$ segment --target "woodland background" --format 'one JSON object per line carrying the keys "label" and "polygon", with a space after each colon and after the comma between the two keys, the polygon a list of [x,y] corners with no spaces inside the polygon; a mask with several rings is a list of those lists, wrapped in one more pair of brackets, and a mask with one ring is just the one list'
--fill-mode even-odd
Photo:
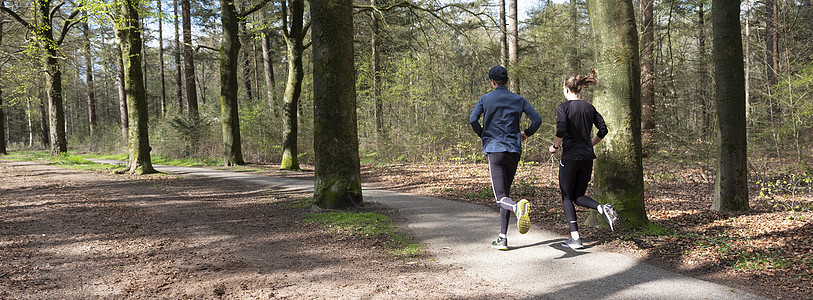
{"label": "woodland background", "polygon": [[[501,59],[499,7],[495,1],[456,3],[437,2],[356,1],[355,21],[355,56],[356,76],[358,131],[363,162],[481,162],[480,142],[466,121],[476,98],[490,90],[485,74],[492,65],[508,63]],[[222,155],[219,93],[220,89],[218,55],[222,33],[217,1],[142,1],[143,70],[148,103],[152,154],[158,156],[216,158]],[[788,168],[787,173],[806,174],[809,169],[813,98],[813,7],[810,0],[743,1],[741,15],[745,50],[749,169],[757,175],[767,169]],[[712,169],[715,141],[710,0],[665,0],[636,2],[639,29],[644,6],[652,4],[654,41],[640,44],[653,46],[653,102],[642,101],[654,112],[654,128],[644,128],[646,157],[673,158]],[[518,21],[517,61],[509,65],[509,75],[518,82],[511,88],[529,100],[544,118],[540,133],[526,142],[523,160],[548,161],[547,147],[553,136],[554,107],[562,101],[561,82],[568,74],[587,73],[593,65],[592,43],[585,1],[538,1]],[[68,32],[59,50],[64,86],[65,128],[69,149],[82,152],[122,152],[126,146],[121,130],[114,31],[103,19],[91,16],[85,29],[80,23]],[[239,112],[244,160],[254,163],[276,163],[281,160],[283,139],[282,100],[289,71],[285,32],[292,25],[282,20],[290,15],[286,2],[271,2],[240,21]],[[0,81],[5,134],[10,149],[44,148],[48,143],[45,90],[40,56],[31,33],[2,13],[3,34],[0,49]],[[297,106],[299,160],[307,163],[313,161],[313,111],[311,50],[303,51],[302,91]],[[193,48],[195,93],[198,99],[201,123],[195,125],[187,120],[189,84],[181,79],[183,44]],[[177,10],[184,5],[190,5],[189,43],[175,41],[177,32],[187,31]],[[2,4],[22,16],[32,15],[32,1],[5,0]],[[54,9],[54,20],[66,20],[77,3],[67,3]],[[263,35],[267,36],[271,78],[263,75]],[[373,67],[374,48],[379,62],[378,82]],[[244,9],[255,6],[260,1],[235,3]],[[92,72],[93,102],[89,101],[89,77]],[[197,126],[196,134],[190,134],[190,126]],[[305,28],[304,43],[310,42]]]}

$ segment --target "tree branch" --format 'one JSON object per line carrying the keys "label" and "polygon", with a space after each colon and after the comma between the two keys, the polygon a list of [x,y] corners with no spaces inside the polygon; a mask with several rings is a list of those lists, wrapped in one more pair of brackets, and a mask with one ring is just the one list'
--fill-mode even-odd
{"label": "tree branch", "polygon": [[49,20],[53,20],[55,15],[59,10],[65,3],[66,2],[63,2],[57,5],[52,8],[49,14]]}
{"label": "tree branch", "polygon": [[195,52],[198,52],[201,48],[217,52],[220,50],[216,48],[204,45],[199,45],[195,47]]}
{"label": "tree branch", "polygon": [[82,11],[81,6],[75,9],[67,19],[65,19],[60,36],[56,41],[55,41],[57,45],[61,45],[63,41],[71,27],[72,27],[82,21],[81,20],[81,19],[75,21],[71,21]]}
{"label": "tree branch", "polygon": [[2,6],[1,8],[0,6],[0,11],[4,11],[21,24],[29,30],[33,31],[34,27],[29,23],[23,19],[17,14],[9,8]]}
{"label": "tree branch", "polygon": [[263,1],[259,3],[255,6],[250,9],[239,14],[240,17],[243,18],[247,16],[264,7],[270,0],[263,0]]}

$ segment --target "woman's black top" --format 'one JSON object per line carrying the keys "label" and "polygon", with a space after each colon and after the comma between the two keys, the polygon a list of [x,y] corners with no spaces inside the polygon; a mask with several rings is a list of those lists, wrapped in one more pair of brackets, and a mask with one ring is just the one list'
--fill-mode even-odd
{"label": "woman's black top", "polygon": [[562,160],[591,160],[596,158],[592,145],[592,137],[591,133],[593,124],[598,128],[597,136],[603,138],[607,135],[608,130],[603,118],[600,113],[598,113],[593,105],[583,100],[570,100],[558,105],[556,111],[556,118],[557,126],[556,137],[563,138],[562,151]]}

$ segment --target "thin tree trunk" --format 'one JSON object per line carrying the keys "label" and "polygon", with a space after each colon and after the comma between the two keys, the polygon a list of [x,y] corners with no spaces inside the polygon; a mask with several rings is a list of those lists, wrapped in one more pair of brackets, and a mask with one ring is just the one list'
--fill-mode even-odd
{"label": "thin tree trunk", "polygon": [[175,58],[175,63],[176,71],[175,76],[176,86],[176,100],[178,105],[177,110],[178,114],[183,114],[184,103],[183,94],[183,87],[181,53],[179,22],[178,18],[179,14],[178,7],[178,0],[173,0],[174,8],[174,45],[175,45],[173,54]]}
{"label": "thin tree trunk", "polygon": [[715,99],[717,104],[718,142],[717,173],[715,184],[714,200],[711,209],[721,211],[743,211],[749,209],[748,194],[747,144],[745,110],[745,98],[742,41],[740,26],[740,1],[713,0],[712,5],[714,77],[715,81]]}
{"label": "thin tree trunk", "polygon": [[355,76],[347,76],[343,74],[355,74],[353,42],[353,5],[351,0],[311,0],[311,15],[313,20],[314,112],[314,131],[315,181],[313,203],[322,208],[339,208],[362,204],[362,193],[360,179],[356,106]]}
{"label": "thin tree trunk", "polygon": [[[245,89],[246,95],[246,101],[250,103],[253,99],[253,93],[251,81],[251,75],[250,60],[251,58],[246,47],[241,47],[239,53],[242,58],[242,66],[243,84]],[[247,22],[246,18],[242,18],[239,20],[240,34],[238,43],[245,45],[247,44],[249,37],[247,26]],[[246,2],[242,0],[241,5],[241,10],[245,10],[245,6]]]}
{"label": "thin tree trunk", "polygon": [[186,92],[187,105],[191,126],[196,130],[198,125],[199,115],[198,108],[197,89],[195,81],[195,69],[192,44],[190,5],[190,0],[181,0],[183,31],[183,52]]}
{"label": "thin tree trunk", "polygon": [[712,132],[712,120],[713,116],[712,109],[712,103],[706,92],[709,88],[707,82],[711,82],[707,69],[706,49],[705,18],[705,9],[701,1],[698,5],[698,29],[699,61],[698,68],[697,97],[699,98],[699,102],[701,117],[700,131],[703,137],[708,137]]}
{"label": "thin tree trunk", "polygon": [[[306,33],[304,30],[304,0],[291,0],[291,5],[290,28],[286,28],[286,32],[285,38],[287,47],[288,65],[288,76],[283,101],[283,153],[280,169],[291,170],[299,170],[298,155],[298,108],[300,99],[302,82],[304,75],[302,58],[304,50],[303,40]],[[288,10],[284,6],[282,10]]]}
{"label": "thin tree trunk", "polygon": [[123,139],[125,143],[129,140],[129,120],[127,103],[125,89],[125,79],[124,64],[121,47],[120,41],[117,41],[116,49],[117,57],[117,76],[118,82],[117,86],[119,102],[120,116],[120,121]]}
{"label": "thin tree trunk", "polygon": [[238,107],[238,86],[237,79],[238,57],[241,46],[239,34],[238,23],[240,18],[232,0],[221,0],[222,41],[220,51],[220,75],[221,89],[220,96],[221,108],[222,130],[224,146],[224,164],[228,166],[245,164],[242,157]]}
{"label": "thin tree trunk", "polygon": [[38,94],[39,102],[40,130],[40,134],[43,147],[47,148],[51,146],[50,131],[50,126],[48,116],[48,104],[46,99],[46,95],[43,95],[44,89]]}
{"label": "thin tree trunk", "polygon": [[147,174],[156,172],[152,165],[150,154],[148,123],[149,114],[141,65],[142,45],[140,22],[140,17],[138,13],[138,2],[134,0],[125,0],[121,5],[121,15],[124,19],[124,27],[119,29],[121,39],[120,44],[122,48],[124,73],[124,87],[129,115],[129,160],[127,173],[135,174]]}
{"label": "thin tree trunk", "polygon": [[505,7],[506,9],[506,4],[505,0],[499,0],[500,9],[499,15],[500,21],[499,27],[500,31],[500,48],[501,52],[500,63],[503,66],[507,66],[508,51],[507,36],[506,12]]}
{"label": "thin tree trunk", "polygon": [[[381,72],[379,47],[378,42],[379,26],[378,11],[371,12],[372,24],[371,42],[373,75],[372,86],[375,117],[375,127],[378,137],[377,141],[379,141],[383,135],[383,102],[380,93],[380,80],[381,82],[380,72]],[[376,5],[376,0],[370,0],[372,7]]]}
{"label": "thin tree trunk", "polygon": [[642,32],[641,41],[642,45],[641,60],[641,88],[642,90],[641,99],[643,103],[642,110],[642,131],[644,144],[649,144],[651,134],[655,127],[655,88],[654,55],[654,23],[653,12],[654,0],[641,0],[640,2],[642,21]]}
{"label": "thin tree trunk", "polygon": [[[644,195],[641,132],[641,73],[639,55],[638,37],[632,0],[588,0],[588,8],[595,47],[595,57],[598,74],[598,82],[593,101],[596,108],[603,116],[608,125],[609,133],[596,148],[597,157],[594,180],[594,193],[599,202],[612,204],[617,208],[623,228],[637,228],[647,224],[648,220],[644,206]],[[587,222],[595,224],[606,224],[596,221],[594,213]]]}
{"label": "thin tree trunk", "polygon": [[778,61],[778,42],[777,33],[778,19],[777,0],[765,0],[766,11],[766,65],[767,77],[769,85],[772,86],[777,83]]}
{"label": "thin tree trunk", "polygon": [[[580,61],[578,53],[579,49],[579,44],[572,42],[577,40],[573,39],[570,46],[570,63],[571,74],[578,74],[580,67]],[[579,32],[579,24],[581,23],[578,17],[578,0],[570,0],[570,7],[572,31],[574,33]],[[647,0],[642,0],[643,2]]]}
{"label": "thin tree trunk", "polygon": [[158,22],[159,46],[159,56],[160,90],[161,116],[162,117],[166,116],[167,110],[166,91],[165,78],[164,55],[163,25],[163,19],[162,0],[157,0],[158,18],[157,16]]}
{"label": "thin tree trunk", "polygon": [[[0,154],[7,154],[6,137],[6,117],[5,112],[6,110],[5,105],[3,105],[2,85],[0,85]],[[3,33],[5,23],[0,22],[0,45],[2,45]],[[4,7],[4,0],[0,0],[0,7]],[[2,64],[0,64],[0,74],[2,74]]]}
{"label": "thin tree trunk", "polygon": [[745,93],[746,115],[746,120],[750,120],[750,71],[751,67],[750,56],[750,18],[751,0],[746,0],[745,7],[745,39],[744,43],[745,51],[745,72],[744,76],[745,84]]}
{"label": "thin tree trunk", "polygon": [[270,40],[268,36],[267,32],[263,32],[261,43],[262,47],[262,52],[264,71],[266,86],[267,99],[269,108],[271,115],[276,117],[276,101],[275,82],[275,78],[273,68],[273,64],[271,59],[270,48]]}
{"label": "thin tree trunk", "polygon": [[519,41],[518,30],[517,0],[509,0],[508,5],[508,16],[510,23],[508,27],[508,45],[509,55],[508,55],[511,73],[509,77],[510,90],[517,94],[520,94],[520,88],[518,84],[518,75],[516,69],[519,57],[518,56],[518,45]]}
{"label": "thin tree trunk", "polygon": [[85,52],[85,58],[87,97],[89,127],[90,138],[95,137],[95,132],[97,120],[94,82],[93,75],[93,67],[91,54],[90,33],[89,27],[87,22],[83,22],[83,32],[85,40],[84,50]]}

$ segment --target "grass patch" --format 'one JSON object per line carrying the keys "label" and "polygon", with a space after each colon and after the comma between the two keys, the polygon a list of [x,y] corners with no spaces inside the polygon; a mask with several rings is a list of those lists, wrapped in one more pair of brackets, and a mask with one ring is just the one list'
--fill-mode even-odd
{"label": "grass patch", "polygon": [[103,164],[98,164],[87,160],[85,155],[79,155],[68,153],[63,153],[58,155],[52,156],[49,151],[29,151],[25,152],[19,151],[12,151],[9,156],[2,157],[5,159],[17,161],[35,161],[51,165],[55,165],[69,169],[103,171],[110,171],[118,169],[123,169],[123,166]]}
{"label": "grass patch", "polygon": [[317,223],[330,230],[336,234],[338,238],[356,238],[371,237],[383,239],[384,241],[383,245],[394,256],[403,258],[416,256],[422,252],[422,247],[414,242],[411,236],[397,231],[391,220],[388,216],[382,214],[369,212],[331,212],[327,213],[314,213],[305,215],[305,222],[310,223]]}
{"label": "grass patch", "polygon": [[310,197],[304,197],[294,201],[294,202],[287,206],[288,209],[301,209],[308,208],[311,206],[312,202],[312,198]]}

